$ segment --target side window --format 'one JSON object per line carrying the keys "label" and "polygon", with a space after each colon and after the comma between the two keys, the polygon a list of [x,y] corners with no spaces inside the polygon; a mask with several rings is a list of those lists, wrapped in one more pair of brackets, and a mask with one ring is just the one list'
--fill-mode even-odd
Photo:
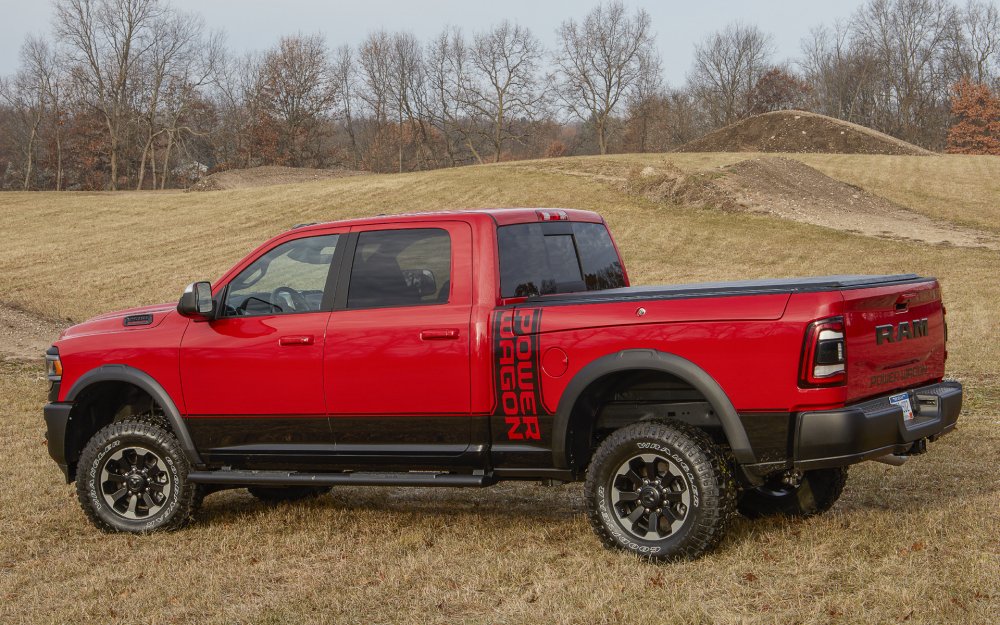
{"label": "side window", "polygon": [[339,235],[324,235],[293,240],[282,244],[265,253],[247,267],[231,281],[227,289],[223,310],[223,316],[252,316],[311,312],[320,311],[326,293],[327,281]]}
{"label": "side window", "polygon": [[426,305],[447,303],[450,294],[451,276],[451,241],[447,231],[440,229],[410,229],[361,232],[359,236],[352,266],[347,305],[348,309]]}

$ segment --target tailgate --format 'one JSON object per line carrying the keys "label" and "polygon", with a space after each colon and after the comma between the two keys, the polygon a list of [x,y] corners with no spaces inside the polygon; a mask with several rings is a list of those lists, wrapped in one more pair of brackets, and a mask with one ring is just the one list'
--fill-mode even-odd
{"label": "tailgate", "polygon": [[945,336],[943,310],[938,283],[932,279],[904,284],[843,291],[846,341],[847,375],[847,402],[851,402],[942,378],[944,374],[945,354]]}

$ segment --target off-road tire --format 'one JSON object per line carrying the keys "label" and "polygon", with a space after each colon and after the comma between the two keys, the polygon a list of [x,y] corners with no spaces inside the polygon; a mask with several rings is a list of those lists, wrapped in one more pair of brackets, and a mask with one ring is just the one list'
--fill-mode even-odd
{"label": "off-road tire", "polygon": [[[77,495],[84,513],[95,526],[104,531],[113,532],[144,533],[177,529],[188,523],[201,499],[196,485],[188,481],[189,463],[176,437],[165,425],[154,417],[135,416],[113,423],[99,430],[90,440],[81,453],[77,482]],[[144,466],[151,472],[143,478],[152,497],[163,496],[159,505],[145,506],[141,495],[127,495],[114,504],[110,499],[111,484],[117,484],[126,489],[127,482],[114,482],[119,473],[141,471]],[[153,475],[162,476],[163,484],[154,484]],[[127,497],[129,503],[123,511],[120,504]],[[141,458],[131,465],[128,457]]]}
{"label": "off-road tire", "polygon": [[[589,466],[584,487],[588,518],[595,532],[606,547],[623,550],[651,560],[695,559],[715,548],[723,538],[735,511],[737,487],[730,467],[712,440],[702,431],[682,423],[640,422],[619,429],[606,438],[597,449]],[[634,481],[627,472],[636,462],[646,470],[646,478],[651,472],[658,489],[661,480],[665,486],[660,490],[642,495],[647,485],[639,484],[634,493],[630,492]],[[640,513],[639,519],[627,527],[628,519],[621,516],[634,502],[624,500],[624,495],[637,496],[632,514]],[[645,532],[645,538],[636,534],[635,525],[650,525],[655,528]],[[649,500],[643,496],[648,496],[661,503],[660,508],[642,508]]]}
{"label": "off-road tire", "polygon": [[805,471],[799,485],[794,487],[783,484],[779,475],[761,486],[744,490],[739,496],[738,509],[741,514],[749,518],[759,518],[780,515],[803,518],[821,514],[829,510],[839,498],[845,486],[848,473],[848,467],[829,468]]}
{"label": "off-road tire", "polygon": [[288,502],[294,502],[317,497],[330,492],[331,486],[293,486],[271,487],[261,487],[255,486],[247,488],[248,492],[258,499],[266,503],[274,504]]}

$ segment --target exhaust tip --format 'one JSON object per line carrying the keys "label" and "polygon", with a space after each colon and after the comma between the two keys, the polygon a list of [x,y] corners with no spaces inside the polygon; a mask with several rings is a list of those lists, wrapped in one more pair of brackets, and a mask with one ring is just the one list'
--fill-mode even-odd
{"label": "exhaust tip", "polygon": [[887,454],[887,455],[872,459],[877,462],[893,466],[901,466],[910,458],[907,456],[903,456],[892,454]]}

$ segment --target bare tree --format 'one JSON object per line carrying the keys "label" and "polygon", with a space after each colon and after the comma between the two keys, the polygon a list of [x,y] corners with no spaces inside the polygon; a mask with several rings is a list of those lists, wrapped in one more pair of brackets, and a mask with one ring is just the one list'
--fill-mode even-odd
{"label": "bare tree", "polygon": [[1000,10],[995,3],[969,0],[957,15],[952,39],[953,59],[958,74],[976,83],[985,84],[1000,80]]}
{"label": "bare tree", "polygon": [[14,112],[17,123],[18,142],[24,161],[22,189],[27,190],[31,188],[34,175],[41,127],[49,110],[51,89],[54,69],[51,55],[47,42],[37,37],[29,36],[22,45],[20,53],[21,67],[11,80],[0,80],[0,97]]}
{"label": "bare tree", "polygon": [[[148,161],[151,171],[153,187],[157,187],[156,144],[158,137],[166,135],[168,143],[164,158],[161,189],[165,185],[171,148],[176,138],[171,133],[177,128],[166,121],[174,121],[179,117],[178,112],[186,106],[185,98],[179,96],[190,93],[187,87],[203,85],[212,74],[214,45],[203,41],[203,21],[198,17],[164,9],[151,28],[152,43],[146,56],[140,61],[142,70],[139,80],[143,93],[139,122],[144,126],[145,134],[136,183],[137,190],[142,188]],[[209,50],[209,55],[202,56],[202,49]]]}
{"label": "bare tree", "polygon": [[642,59],[656,56],[650,18],[647,12],[640,9],[629,15],[620,0],[611,0],[607,4],[597,5],[579,25],[572,19],[562,23],[558,31],[559,49],[554,58],[559,80],[559,96],[566,110],[583,121],[594,123],[600,154],[607,154],[609,123],[612,115],[626,94],[640,79],[643,69],[654,65]]}
{"label": "bare tree", "polygon": [[870,50],[878,59],[879,101],[877,105],[880,113],[875,121],[876,128],[908,140],[934,147],[934,143],[943,141],[948,112],[947,106],[949,81],[945,71],[944,54],[949,35],[953,30],[957,12],[947,0],[871,0],[857,11],[852,21],[855,46]]}
{"label": "bare tree", "polygon": [[537,118],[543,110],[546,93],[539,74],[543,50],[540,42],[527,28],[505,21],[489,30],[475,35],[469,56],[469,72],[459,91],[459,97],[466,114],[477,120],[483,137],[492,149],[494,162],[499,162],[505,145],[510,141],[522,139],[525,123]]}
{"label": "bare tree", "polygon": [[[427,164],[427,137],[422,115],[424,104],[424,77],[422,47],[416,37],[410,33],[401,32],[392,34],[389,59],[390,63],[390,75],[389,92],[396,110],[397,122],[397,142],[398,172],[404,171],[404,143],[417,142],[418,157],[424,169]],[[404,130],[404,121],[408,124]]]}
{"label": "bare tree", "polygon": [[799,64],[807,83],[811,86],[814,110],[826,115],[870,126],[873,112],[872,107],[875,88],[874,76],[877,59],[868,50],[858,49],[851,45],[849,24],[838,20],[832,27],[820,26],[811,30],[809,36],[801,43],[802,57]]}
{"label": "bare tree", "polygon": [[426,61],[428,114],[429,122],[443,135],[449,164],[454,167],[464,161],[460,146],[464,146],[477,162],[483,163],[479,150],[475,146],[476,127],[474,119],[465,112],[462,102],[466,99],[463,92],[469,83],[469,48],[459,28],[446,28],[428,44],[425,56]]}
{"label": "bare tree", "polygon": [[370,113],[379,124],[387,121],[391,98],[392,66],[391,37],[387,31],[380,30],[371,33],[359,47],[358,59],[362,76],[359,94],[366,105]]}
{"label": "bare tree", "polygon": [[335,82],[325,43],[320,35],[282,37],[277,46],[266,53],[262,62],[263,80],[263,100],[267,109],[280,124],[281,132],[281,150],[288,155],[289,162],[295,166],[303,166],[308,155],[316,157],[314,146],[324,118],[332,114],[337,95]]}
{"label": "bare tree", "polygon": [[358,170],[361,158],[355,130],[354,113],[356,96],[355,92],[357,80],[353,51],[350,45],[342,45],[337,50],[332,66],[332,79],[335,91],[339,93],[337,114],[342,120],[349,139],[352,162],[352,167]]}
{"label": "bare tree", "polygon": [[631,92],[627,95],[626,102],[628,112],[626,133],[631,135],[630,149],[640,152],[646,152],[655,144],[662,149],[664,145],[662,141],[653,139],[652,135],[657,134],[654,130],[654,126],[665,126],[664,114],[667,108],[665,98],[660,57],[650,56],[643,56],[640,60],[643,65],[640,69],[639,78]]}
{"label": "bare tree", "polygon": [[208,86],[216,84],[225,62],[224,35],[218,31],[206,38],[198,37],[198,47],[179,57],[169,77],[162,101],[161,130],[166,139],[163,147],[160,189],[166,189],[171,170],[169,164],[172,152],[186,145],[186,138],[193,136],[208,136],[210,129],[195,127],[204,125],[192,123],[197,113],[203,111],[206,100],[202,91]]}
{"label": "bare tree", "polygon": [[695,60],[688,79],[691,90],[700,103],[712,125],[716,127],[729,125],[750,115],[753,88],[770,67],[774,48],[771,37],[756,26],[735,21],[695,46]]}
{"label": "bare tree", "polygon": [[119,159],[124,136],[131,118],[131,106],[135,99],[137,72],[141,60],[154,44],[153,27],[163,10],[162,5],[154,0],[55,0],[56,32],[67,49],[69,57],[75,65],[75,76],[86,89],[89,105],[99,111],[103,117],[108,131],[110,172],[109,188],[118,189]]}

